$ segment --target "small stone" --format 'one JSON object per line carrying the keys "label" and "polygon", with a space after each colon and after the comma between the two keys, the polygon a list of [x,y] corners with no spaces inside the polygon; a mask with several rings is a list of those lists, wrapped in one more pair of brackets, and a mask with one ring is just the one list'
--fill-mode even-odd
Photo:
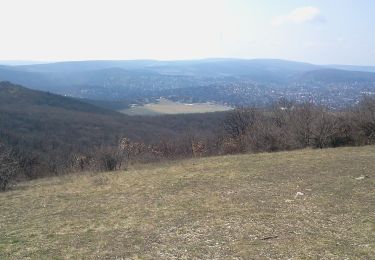
{"label": "small stone", "polygon": [[297,192],[295,195],[295,199],[296,198],[299,196],[303,196],[305,194],[301,192]]}

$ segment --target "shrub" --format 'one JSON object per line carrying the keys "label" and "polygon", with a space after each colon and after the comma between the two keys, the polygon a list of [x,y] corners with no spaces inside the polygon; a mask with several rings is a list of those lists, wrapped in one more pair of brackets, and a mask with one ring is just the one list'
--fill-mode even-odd
{"label": "shrub", "polygon": [[13,158],[12,150],[4,145],[0,143],[0,188],[1,192],[6,190],[8,185],[15,177],[17,172],[18,166],[18,164],[14,157]]}

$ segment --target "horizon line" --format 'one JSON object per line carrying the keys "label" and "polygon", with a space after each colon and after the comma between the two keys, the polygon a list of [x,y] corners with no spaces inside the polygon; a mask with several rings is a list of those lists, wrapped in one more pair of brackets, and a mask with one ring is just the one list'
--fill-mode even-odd
{"label": "horizon line", "polygon": [[32,60],[16,59],[12,59],[0,60],[0,65],[5,66],[22,66],[33,65],[52,64],[57,63],[80,62],[104,62],[108,61],[117,62],[125,61],[134,62],[141,61],[164,62],[185,62],[193,61],[226,60],[241,60],[245,61],[264,60],[284,61],[289,62],[302,63],[321,66],[347,66],[370,67],[375,67],[375,65],[354,64],[342,63],[328,63],[324,64],[320,63],[315,63],[306,61],[289,59],[277,58],[250,58],[228,57],[207,57],[203,58],[179,59],[149,59],[145,58],[133,59],[66,59],[58,60],[60,59],[42,60]]}

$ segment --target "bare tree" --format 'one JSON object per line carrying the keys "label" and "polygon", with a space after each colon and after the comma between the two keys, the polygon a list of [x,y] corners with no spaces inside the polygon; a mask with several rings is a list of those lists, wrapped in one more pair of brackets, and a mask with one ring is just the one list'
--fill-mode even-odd
{"label": "bare tree", "polygon": [[278,102],[273,105],[273,107],[272,111],[274,124],[278,127],[282,127],[289,124],[291,116],[295,106],[294,102],[289,100],[285,98],[281,98]]}
{"label": "bare tree", "polygon": [[249,129],[255,122],[257,118],[257,112],[255,108],[245,108],[241,107],[236,109],[229,113],[227,117],[224,122],[224,129],[227,134],[232,138],[238,138],[245,135]]}
{"label": "bare tree", "polygon": [[307,147],[311,145],[312,138],[313,132],[313,127],[317,114],[317,108],[314,104],[310,102],[306,102],[297,106],[294,111],[293,122],[292,121],[294,131],[296,136],[297,142],[299,142],[302,147]]}
{"label": "bare tree", "polygon": [[339,121],[337,116],[323,108],[319,108],[318,114],[315,121],[314,122],[312,134],[312,138],[314,143],[314,146],[318,148],[323,148],[331,145],[330,144],[330,143],[337,134],[339,134]]}
{"label": "bare tree", "polygon": [[194,157],[202,157],[206,152],[207,154],[207,149],[205,143],[202,141],[192,141],[191,146],[192,152]]}
{"label": "bare tree", "polygon": [[366,143],[371,143],[375,142],[375,96],[364,96],[360,103],[359,104],[354,116],[356,123],[357,126],[367,140],[366,139]]}
{"label": "bare tree", "polygon": [[257,121],[259,116],[259,112],[254,108],[246,108],[242,107],[234,110],[230,112],[224,121],[223,125],[226,136],[227,141],[225,146],[232,152],[246,152],[249,148],[249,142],[250,138],[253,134],[252,130]]}
{"label": "bare tree", "polygon": [[97,163],[96,168],[100,171],[115,171],[120,169],[121,168],[122,158],[119,153],[117,148],[115,147],[102,147],[96,151],[95,155],[96,159],[95,158],[96,165]]}
{"label": "bare tree", "polygon": [[12,152],[12,150],[6,146],[4,144],[0,143],[0,189],[1,191],[5,191],[9,183],[15,176],[17,172],[18,167],[18,163],[17,162],[14,158]]}

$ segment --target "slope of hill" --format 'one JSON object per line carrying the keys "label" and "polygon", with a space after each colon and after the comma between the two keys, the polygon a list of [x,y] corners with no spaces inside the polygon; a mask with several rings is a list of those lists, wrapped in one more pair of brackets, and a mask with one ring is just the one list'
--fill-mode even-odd
{"label": "slope of hill", "polygon": [[375,66],[364,66],[346,65],[331,65],[327,67],[333,68],[345,70],[354,71],[374,72],[375,74]]}
{"label": "slope of hill", "polygon": [[8,192],[0,194],[0,259],[36,258],[145,259],[307,259],[375,259],[374,224],[375,146],[357,148],[346,148],[218,157],[182,161],[165,164],[142,166],[123,172],[57,177],[21,183]]}
{"label": "slope of hill", "polygon": [[304,81],[316,82],[335,83],[356,83],[354,82],[361,83],[366,82],[371,83],[375,82],[375,73],[371,72],[357,71],[351,71],[335,69],[323,69],[319,70],[315,70],[303,73],[299,80]]}
{"label": "slope of hill", "polygon": [[7,82],[0,82],[0,141],[12,146],[19,153],[31,160],[38,159],[38,164],[53,167],[45,172],[54,172],[57,163],[68,162],[70,157],[76,154],[91,152],[100,147],[116,146],[121,137],[126,137],[136,141],[142,141],[146,143],[158,142],[162,139],[176,139],[187,134],[191,129],[198,134],[206,135],[218,129],[224,116],[223,114],[196,115],[148,117],[133,117],[109,110],[71,98],[44,92],[32,90]]}
{"label": "slope of hill", "polygon": [[[9,121],[4,119],[0,125],[2,131],[7,125],[11,126],[19,115],[20,120],[25,119],[23,123],[31,124],[29,129],[32,130],[32,123],[42,124],[51,131],[55,124],[64,127],[60,130],[70,132],[71,129],[82,127],[86,132],[79,135],[89,134],[92,131],[107,130],[106,136],[116,136],[116,133],[121,133],[131,138],[146,140],[158,139],[163,136],[173,137],[180,134],[183,129],[195,128],[198,130],[211,130],[217,127],[218,124],[224,115],[220,113],[212,113],[204,115],[196,115],[162,116],[154,118],[150,117],[133,117],[129,116],[103,108],[109,105],[104,102],[85,100],[81,100],[40,91],[33,90],[8,82],[0,82],[0,110],[3,117],[8,115]],[[113,109],[118,109],[123,108],[128,104],[119,102]],[[19,126],[19,128],[14,128],[10,127],[11,132],[16,132],[26,128]],[[207,124],[202,124],[203,120]]]}
{"label": "slope of hill", "polygon": [[[81,141],[90,140],[90,144],[98,144],[104,137],[110,143],[121,133],[125,134],[126,126],[133,128],[127,118],[118,113],[91,105],[74,99],[53,94],[32,90],[7,82],[2,82],[0,85],[0,107],[1,115],[0,119],[1,135],[8,136],[7,140],[11,140],[15,142],[21,139],[27,142],[43,142],[46,140],[53,140],[63,145],[82,145]],[[147,124],[127,132],[135,139],[138,135],[142,136],[143,128],[147,128]]]}
{"label": "slope of hill", "polygon": [[[4,66],[0,66],[0,81],[8,81],[23,85],[25,85],[33,87],[39,86],[39,88],[43,88],[48,84],[48,80],[44,75],[32,72],[24,71],[17,68],[19,67]],[[51,86],[50,90],[53,90],[52,85]]]}
{"label": "slope of hill", "polygon": [[30,113],[34,109],[40,108],[37,112],[48,112],[48,109],[58,109],[68,110],[76,112],[83,112],[103,114],[110,114],[114,115],[115,113],[111,111],[91,105],[73,98],[65,97],[53,94],[46,92],[37,91],[25,88],[19,85],[15,85],[9,82],[0,82],[0,109],[7,111],[8,110],[12,111],[17,110],[26,110]]}

